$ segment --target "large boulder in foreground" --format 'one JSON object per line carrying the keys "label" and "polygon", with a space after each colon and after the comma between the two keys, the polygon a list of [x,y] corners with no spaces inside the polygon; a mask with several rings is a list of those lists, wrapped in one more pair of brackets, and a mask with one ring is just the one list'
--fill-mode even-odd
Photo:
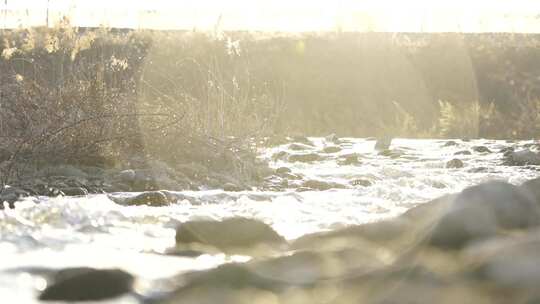
{"label": "large boulder in foreground", "polygon": [[247,249],[255,247],[259,245],[266,245],[272,247],[278,247],[286,244],[286,240],[266,224],[257,220],[239,217],[225,219],[220,221],[208,220],[200,220],[187,222],[178,226],[176,230],[176,242],[177,246],[195,244],[213,247],[223,251],[234,251],[237,249]]}
{"label": "large boulder in foreground", "polygon": [[471,265],[471,270],[479,279],[486,280],[500,287],[526,289],[538,293],[538,282],[540,279],[540,265],[538,262],[540,259],[540,229],[534,229],[518,235],[496,238],[467,247],[462,255],[467,263]]}
{"label": "large boulder in foreground", "polygon": [[437,219],[428,237],[430,244],[438,247],[449,248],[461,248],[469,242],[496,235],[502,230],[522,229],[536,226],[540,224],[540,208],[532,195],[518,187],[502,181],[492,181],[467,188],[460,193],[448,204],[441,211],[440,218]]}
{"label": "large boulder in foreground", "polygon": [[54,282],[45,289],[39,296],[39,300],[44,301],[97,301],[117,297],[132,291],[132,289],[135,279],[132,275],[124,271],[117,269],[106,269],[100,270],[89,268],[67,268],[59,271],[54,278]]}

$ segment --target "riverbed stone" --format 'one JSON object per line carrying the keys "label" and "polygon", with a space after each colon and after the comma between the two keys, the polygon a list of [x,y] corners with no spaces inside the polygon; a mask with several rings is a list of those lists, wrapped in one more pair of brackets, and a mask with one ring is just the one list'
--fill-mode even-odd
{"label": "riverbed stone", "polygon": [[308,153],[304,154],[293,154],[288,156],[288,161],[293,162],[299,162],[308,163],[313,162],[320,161],[324,159],[324,157],[316,153]]}
{"label": "riverbed stone", "polygon": [[170,205],[171,202],[168,197],[164,192],[160,191],[147,191],[149,192],[144,192],[136,195],[132,197],[124,198],[126,197],[118,197],[108,196],[111,200],[118,204],[126,206],[147,206],[158,207]]}
{"label": "riverbed stone", "polygon": [[65,195],[70,196],[83,196],[88,195],[88,190],[84,188],[80,187],[66,187],[58,189]]}
{"label": "riverbed stone", "polygon": [[457,146],[459,144],[455,141],[451,140],[447,141],[443,144],[443,147]]}
{"label": "riverbed stone", "polygon": [[534,152],[528,149],[520,150],[521,151],[510,152],[506,154],[504,164],[509,165],[515,166],[536,165],[540,165],[540,153]]}
{"label": "riverbed stone", "polygon": [[198,220],[186,222],[179,225],[176,230],[176,245],[184,245],[197,244],[210,246],[225,251],[254,247],[259,245],[280,246],[286,244],[286,240],[266,224],[257,220],[240,217],[232,217],[220,221],[208,220]]}
{"label": "riverbed stone", "polygon": [[532,229],[521,235],[494,238],[486,241],[473,244],[464,249],[463,255],[466,262],[472,265],[472,269],[477,276],[483,280],[487,280],[499,286],[509,288],[516,288],[521,290],[528,289],[540,295],[537,290],[540,279],[540,265],[538,262],[540,259],[540,230]]}
{"label": "riverbed stone", "polygon": [[327,147],[323,148],[323,152],[326,153],[331,154],[340,152],[342,150],[341,147],[337,146],[325,146]]}
{"label": "riverbed stone", "polygon": [[472,150],[479,153],[491,153],[492,151],[488,148],[485,146],[474,146],[473,145]]}
{"label": "riverbed stone", "polygon": [[446,163],[446,168],[460,168],[464,167],[464,162],[459,159],[452,159]]}
{"label": "riverbed stone", "polygon": [[89,268],[72,268],[62,270],[58,272],[53,283],[48,286],[39,296],[40,301],[98,301],[116,297],[131,292],[135,280],[134,276],[120,269],[101,269],[101,270]]}
{"label": "riverbed stone", "polygon": [[338,183],[333,182],[329,182],[317,180],[308,180],[304,182],[303,182],[301,186],[309,189],[323,191],[331,189],[343,189],[347,188],[346,186]]}
{"label": "riverbed stone", "polygon": [[455,155],[472,155],[472,153],[470,151],[466,150],[461,150],[463,151],[458,151],[453,154]]}
{"label": "riverbed stone", "polygon": [[299,151],[312,150],[314,147],[311,145],[306,144],[302,143],[292,143],[288,146],[289,150],[295,151]]}
{"label": "riverbed stone", "polygon": [[525,194],[529,195],[535,199],[540,209],[540,178],[534,178],[536,179],[529,180],[523,183],[520,187],[520,188]]}
{"label": "riverbed stone", "polygon": [[523,229],[540,225],[540,214],[538,206],[531,196],[523,192],[520,188],[502,181],[492,181],[467,188],[460,193],[444,208],[440,209],[441,214],[429,236],[429,243],[437,247],[452,248],[461,248],[469,242],[497,235],[503,229]]}
{"label": "riverbed stone", "polygon": [[338,163],[340,165],[359,165],[363,164],[361,163],[359,155],[355,153],[352,154],[344,155],[339,158]]}

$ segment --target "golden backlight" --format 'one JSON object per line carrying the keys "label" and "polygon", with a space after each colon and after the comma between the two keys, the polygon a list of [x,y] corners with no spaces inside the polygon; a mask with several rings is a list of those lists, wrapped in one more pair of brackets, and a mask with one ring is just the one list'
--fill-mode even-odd
{"label": "golden backlight", "polygon": [[213,30],[217,27],[224,30],[252,30],[293,32],[310,31],[378,31],[401,32],[540,32],[540,2],[532,0],[504,1],[469,1],[465,0],[443,1],[415,0],[406,1],[396,0],[367,0],[361,1],[347,0],[337,1],[307,0],[287,1],[283,0],[265,1],[234,0],[230,1],[205,0],[195,1],[158,0],[154,1],[139,0],[95,1],[72,0],[6,0],[0,4],[1,17],[3,26],[8,27],[42,24],[48,19],[50,26],[66,15],[77,25],[86,26],[108,25],[116,27],[186,29]]}

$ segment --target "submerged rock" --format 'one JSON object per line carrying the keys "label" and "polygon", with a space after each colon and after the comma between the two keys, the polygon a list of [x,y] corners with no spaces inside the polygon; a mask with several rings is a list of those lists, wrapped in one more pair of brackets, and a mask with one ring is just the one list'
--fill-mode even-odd
{"label": "submerged rock", "polygon": [[233,217],[219,221],[207,220],[190,221],[179,225],[176,230],[176,245],[197,244],[210,246],[221,250],[228,251],[238,249],[254,247],[258,245],[279,246],[286,244],[286,240],[265,223],[252,219],[237,217]]}
{"label": "submerged rock", "polygon": [[492,181],[465,189],[453,199],[447,207],[440,210],[441,214],[429,236],[429,243],[435,246],[449,248],[460,248],[472,241],[496,235],[502,229],[519,229],[532,227],[540,224],[540,210],[533,198],[518,187],[501,181]]}
{"label": "submerged rock", "polygon": [[54,278],[54,282],[50,285],[39,295],[39,299],[43,301],[97,301],[116,297],[122,295],[131,291],[135,280],[134,276],[122,270],[116,269],[106,269],[100,270],[89,268],[70,268],[59,271]]}

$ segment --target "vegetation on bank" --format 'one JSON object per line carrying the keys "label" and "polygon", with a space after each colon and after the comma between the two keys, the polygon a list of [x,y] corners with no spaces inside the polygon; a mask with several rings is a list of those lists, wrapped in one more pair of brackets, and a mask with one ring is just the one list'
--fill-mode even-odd
{"label": "vegetation on bank", "polygon": [[366,136],[531,138],[538,136],[540,128],[540,87],[537,81],[539,74],[540,38],[536,35],[498,34],[439,34],[341,33],[291,35],[275,35],[256,33],[216,33],[137,31],[106,29],[79,29],[64,25],[53,29],[37,28],[2,32],[0,39],[0,169],[3,181],[21,171],[21,164],[33,169],[56,163],[113,167],[130,166],[134,159],[159,159],[170,164],[194,163],[248,179],[253,175],[248,164],[256,162],[247,139],[290,134]]}

